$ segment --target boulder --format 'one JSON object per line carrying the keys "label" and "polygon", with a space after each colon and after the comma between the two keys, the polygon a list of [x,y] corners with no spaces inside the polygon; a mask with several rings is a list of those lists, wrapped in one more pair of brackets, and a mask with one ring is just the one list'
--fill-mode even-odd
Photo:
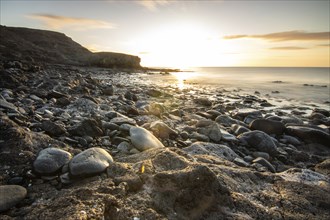
{"label": "boulder", "polygon": [[65,129],[64,125],[58,124],[60,123],[53,122],[49,120],[45,120],[47,121],[43,121],[41,126],[44,131],[51,136],[59,136],[65,133],[66,133],[66,129]]}
{"label": "boulder", "polygon": [[285,127],[283,123],[282,122],[266,119],[259,118],[252,121],[249,125],[250,129],[255,130],[259,130],[264,132],[268,134],[274,134],[279,135],[284,133],[285,129]]}
{"label": "boulder", "polygon": [[286,133],[289,135],[297,137],[307,143],[315,143],[330,147],[330,135],[327,133],[321,130],[309,127],[301,126],[289,126],[287,127],[286,128]]}
{"label": "boulder", "polygon": [[83,177],[92,176],[100,173],[106,170],[106,169],[113,160],[112,156],[105,150],[101,148],[95,147],[86,150],[73,157],[69,164],[69,172],[71,176],[76,177]]}
{"label": "boulder", "polygon": [[33,164],[34,171],[39,174],[44,175],[52,175],[58,172],[62,167],[63,166],[69,162],[71,158],[72,157],[70,153],[61,149],[55,148],[47,148],[40,151],[36,159]]}
{"label": "boulder", "polygon": [[129,133],[130,133],[131,141],[135,148],[139,150],[139,151],[143,151],[154,148],[160,148],[165,146],[151,133],[147,130],[141,127],[131,127]]}
{"label": "boulder", "polygon": [[278,155],[277,154],[277,149],[276,145],[270,136],[265,133],[261,131],[249,131],[251,132],[246,132],[238,136],[238,138],[241,142],[246,143],[251,147],[252,147],[260,151],[268,153],[272,156]]}
{"label": "boulder", "polygon": [[178,133],[163,122],[161,121],[154,121],[156,122],[152,122],[150,126],[150,130],[158,137],[161,138],[165,138],[167,139],[171,137],[177,137],[178,135]]}

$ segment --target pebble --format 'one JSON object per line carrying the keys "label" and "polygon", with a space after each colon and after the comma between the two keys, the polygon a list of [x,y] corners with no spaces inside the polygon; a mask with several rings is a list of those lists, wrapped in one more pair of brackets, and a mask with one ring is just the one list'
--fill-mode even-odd
{"label": "pebble", "polygon": [[18,185],[1,185],[0,188],[0,212],[5,211],[13,207],[25,198],[27,194],[27,190],[23,187]]}
{"label": "pebble", "polygon": [[61,149],[55,148],[47,148],[40,151],[36,159],[33,163],[33,167],[35,172],[42,175],[50,175],[54,174],[59,171],[62,167],[64,165],[70,161],[71,157],[72,157],[70,153]]}
{"label": "pebble", "polygon": [[130,133],[131,141],[135,148],[139,150],[139,151],[143,151],[154,148],[160,148],[165,146],[152,134],[152,133],[145,129],[141,127],[131,127],[129,133]]}
{"label": "pebble", "polygon": [[86,150],[73,157],[69,164],[69,171],[71,176],[76,177],[85,177],[95,175],[105,171],[109,164],[113,162],[113,159],[111,155],[105,150],[101,148],[95,147]]}

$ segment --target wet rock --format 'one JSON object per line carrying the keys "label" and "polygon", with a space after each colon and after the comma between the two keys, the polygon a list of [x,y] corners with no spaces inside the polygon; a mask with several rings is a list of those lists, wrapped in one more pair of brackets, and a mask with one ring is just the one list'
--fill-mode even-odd
{"label": "wet rock", "polygon": [[165,122],[159,121],[154,121],[156,122],[152,122],[150,126],[150,130],[155,134],[155,136],[160,138],[167,139],[171,137],[176,137],[178,136],[177,132],[164,123]]}
{"label": "wet rock", "polygon": [[315,108],[314,110],[313,108],[313,113],[318,113],[322,114],[327,117],[330,117],[330,111],[325,109]]}
{"label": "wet rock", "polygon": [[255,118],[261,118],[262,116],[261,112],[258,110],[248,108],[244,108],[242,109],[237,109],[233,111],[231,115],[232,115],[233,118],[243,121],[247,116],[253,116]]}
{"label": "wet rock", "polygon": [[300,119],[300,118],[290,115],[292,116],[281,116],[281,122],[284,124],[290,124],[288,123],[297,124],[302,124],[300,125],[304,124],[303,120]]}
{"label": "wet rock", "polygon": [[238,139],[242,141],[243,143],[247,143],[249,146],[254,148],[260,151],[269,153],[272,157],[273,156],[277,154],[277,149],[276,145],[270,136],[265,133],[261,131],[251,131],[242,134],[238,136]]}
{"label": "wet rock", "polygon": [[57,173],[62,167],[63,166],[69,162],[71,158],[72,157],[70,153],[61,149],[55,148],[46,148],[39,152],[39,153],[36,159],[33,163],[33,167],[35,172],[41,175],[52,175]]}
{"label": "wet rock", "polygon": [[105,171],[109,164],[113,162],[113,158],[112,157],[108,152],[101,148],[95,147],[86,150],[73,157],[69,164],[69,171],[71,176],[76,177],[85,177],[95,175]]}
{"label": "wet rock", "polygon": [[268,163],[270,162],[264,158],[260,157],[259,157],[255,159],[251,162],[260,164],[265,167],[270,171],[273,173],[277,172],[276,171],[272,164]]}
{"label": "wet rock", "polygon": [[212,106],[212,101],[207,98],[200,97],[202,98],[198,98],[194,99],[194,101],[197,105],[198,104],[205,106]]}
{"label": "wet rock", "polygon": [[295,136],[307,143],[316,143],[321,144],[325,146],[330,146],[329,144],[330,142],[330,135],[327,133],[323,131],[313,128],[309,127],[297,126],[290,126],[286,127],[286,133],[292,136]]}
{"label": "wet rock", "polygon": [[43,121],[41,126],[44,131],[51,136],[59,136],[65,133],[66,133],[66,129],[65,129],[64,125],[62,125],[58,123],[53,122],[49,120],[45,120],[47,121]]}
{"label": "wet rock", "polygon": [[27,190],[23,187],[18,185],[4,185],[0,186],[0,212],[5,211],[13,207],[25,198],[27,194]]}
{"label": "wet rock", "polygon": [[68,131],[71,135],[82,136],[89,136],[93,137],[102,136],[103,134],[102,126],[101,122],[97,121],[94,119],[85,119],[85,120],[78,124],[78,125],[71,127]]}
{"label": "wet rock", "polygon": [[283,134],[285,129],[284,123],[267,119],[256,119],[251,122],[249,126],[251,130],[259,130],[264,132],[268,134],[277,134],[275,135]]}
{"label": "wet rock", "polygon": [[208,214],[208,211],[217,205],[215,204],[226,205],[230,203],[229,192],[227,188],[221,185],[216,176],[208,167],[199,165],[188,167],[182,170],[169,172],[162,172],[155,174],[152,180],[151,190],[152,190],[151,194],[152,200],[156,208],[166,215],[166,218],[171,219],[199,219]]}
{"label": "wet rock", "polygon": [[181,149],[191,155],[198,155],[203,154],[210,155],[218,157],[220,157],[227,160],[232,161],[236,158],[239,157],[233,150],[228,147],[224,145],[217,144],[205,142],[196,142],[194,143],[188,147]]}
{"label": "wet rock", "polygon": [[140,151],[144,151],[153,148],[161,148],[165,146],[152,134],[147,130],[141,127],[131,127],[129,133],[130,133],[131,141],[135,148],[136,148]]}
{"label": "wet rock", "polygon": [[289,135],[283,135],[282,137],[285,143],[291,144],[295,146],[300,145],[301,143],[298,139]]}

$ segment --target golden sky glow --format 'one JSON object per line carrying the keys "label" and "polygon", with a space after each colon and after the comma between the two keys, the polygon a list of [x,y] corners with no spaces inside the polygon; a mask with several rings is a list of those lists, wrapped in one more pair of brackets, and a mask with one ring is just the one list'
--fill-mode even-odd
{"label": "golden sky glow", "polygon": [[59,31],[64,33],[82,45],[93,51],[109,51],[126,53],[139,56],[142,60],[142,65],[149,66],[185,68],[197,66],[330,66],[330,23],[329,10],[330,4],[328,0],[299,1],[225,1],[171,1],[163,0],[155,1],[151,0],[121,1],[32,1],[18,1],[1,0],[1,25],[18,26]]}

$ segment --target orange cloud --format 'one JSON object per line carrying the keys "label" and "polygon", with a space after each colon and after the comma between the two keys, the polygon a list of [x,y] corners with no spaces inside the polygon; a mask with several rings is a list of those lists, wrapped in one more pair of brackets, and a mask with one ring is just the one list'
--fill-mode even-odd
{"label": "orange cloud", "polygon": [[288,31],[286,32],[279,32],[266,34],[260,35],[235,35],[225,36],[224,39],[231,39],[250,38],[254,38],[266,40],[271,41],[287,41],[298,40],[302,41],[321,40],[329,40],[330,34],[330,32],[316,32],[296,31]]}
{"label": "orange cloud", "polygon": [[55,29],[60,30],[58,29],[69,28],[79,31],[91,29],[107,29],[114,28],[117,26],[113,24],[105,21],[93,19],[83,18],[70,17],[54,15],[50,14],[32,14],[27,16],[30,18],[35,19],[42,21],[48,28]]}
{"label": "orange cloud", "polygon": [[171,3],[169,1],[165,0],[140,0],[136,2],[141,5],[151,11],[155,11],[159,8],[158,7]]}
{"label": "orange cloud", "polygon": [[273,47],[269,49],[274,50],[302,50],[307,49],[309,48],[301,47],[292,46],[288,46],[286,47]]}

